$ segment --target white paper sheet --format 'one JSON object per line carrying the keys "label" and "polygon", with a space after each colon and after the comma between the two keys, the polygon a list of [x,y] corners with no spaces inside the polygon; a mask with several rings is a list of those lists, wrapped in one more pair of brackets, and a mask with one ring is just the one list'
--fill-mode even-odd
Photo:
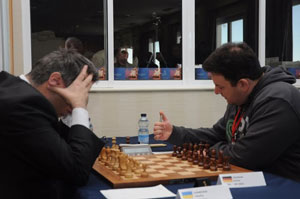
{"label": "white paper sheet", "polygon": [[104,190],[100,190],[101,193],[108,199],[141,199],[156,198],[171,197],[175,197],[176,195],[174,194],[162,185],[156,185],[158,186],[139,188],[130,188],[116,189]]}

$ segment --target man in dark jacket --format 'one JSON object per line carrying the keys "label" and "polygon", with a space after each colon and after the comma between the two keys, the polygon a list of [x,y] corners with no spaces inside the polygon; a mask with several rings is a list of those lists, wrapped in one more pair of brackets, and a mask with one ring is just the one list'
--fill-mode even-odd
{"label": "man in dark jacket", "polygon": [[281,67],[272,68],[268,67],[261,68],[258,60],[252,49],[244,43],[228,43],[219,48],[209,56],[203,64],[203,68],[207,71],[211,73],[211,77],[215,85],[215,93],[220,94],[227,100],[228,104],[227,109],[223,117],[211,128],[205,128],[193,129],[175,126],[171,125],[166,116],[161,112],[163,118],[163,122],[157,122],[154,126],[154,134],[156,139],[161,140],[167,140],[171,143],[179,145],[185,142],[194,142],[192,143],[207,142],[210,146],[218,151],[223,150],[225,155],[231,156],[231,163],[246,168],[253,170],[262,170],[300,181],[300,92],[291,84],[295,83],[295,78],[287,71]]}
{"label": "man in dark jacket", "polygon": [[[0,108],[1,112],[0,119],[0,155],[1,159],[0,170],[0,198],[20,199],[25,198],[53,199],[62,198],[71,198],[77,186],[87,183],[90,171],[95,160],[104,144],[89,128],[89,118],[87,110],[88,93],[93,83],[97,78],[97,71],[94,65],[82,55],[71,50],[58,50],[47,55],[36,63],[30,73],[25,76],[16,77],[4,72],[0,72]],[[73,117],[69,127],[60,122],[59,118],[69,114]]]}

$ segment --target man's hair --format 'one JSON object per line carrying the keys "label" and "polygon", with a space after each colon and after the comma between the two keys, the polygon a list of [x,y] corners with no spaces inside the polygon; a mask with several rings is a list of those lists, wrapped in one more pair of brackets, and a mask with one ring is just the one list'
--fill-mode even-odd
{"label": "man's hair", "polygon": [[126,50],[122,50],[121,53],[122,54],[127,54],[128,56],[128,52]]}
{"label": "man's hair", "polygon": [[227,43],[216,49],[204,62],[203,67],[205,71],[214,73],[218,74],[223,75],[226,80],[230,81],[231,85],[235,86],[240,79],[244,78],[248,78],[252,80],[256,80],[261,76],[263,71],[261,67],[258,59],[256,55],[250,47],[245,43]]}
{"label": "man's hair", "polygon": [[29,75],[34,84],[40,85],[47,81],[53,72],[59,72],[63,79],[66,86],[68,86],[74,81],[81,71],[84,65],[88,65],[87,74],[93,74],[93,81],[98,81],[98,73],[96,68],[92,62],[82,55],[73,50],[61,49],[60,50],[54,51],[48,54],[42,58],[37,61],[33,67],[33,68]]}
{"label": "man's hair", "polygon": [[65,42],[65,47],[68,49],[73,49],[82,54],[83,54],[83,45],[82,43],[78,38],[74,37],[68,37]]}

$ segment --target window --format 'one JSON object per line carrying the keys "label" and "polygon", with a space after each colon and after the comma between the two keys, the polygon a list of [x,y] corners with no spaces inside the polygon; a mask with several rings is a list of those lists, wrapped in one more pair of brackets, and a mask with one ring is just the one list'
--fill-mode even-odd
{"label": "window", "polygon": [[195,0],[195,50],[195,80],[204,80],[210,78],[206,72],[202,70],[201,65],[208,56],[212,52],[218,47],[228,42],[240,42],[244,41],[251,46],[254,51],[258,53],[258,0],[227,0],[223,1],[213,0],[207,1]]}
{"label": "window", "polygon": [[293,61],[300,61],[300,5],[294,5],[293,8],[293,18],[292,16],[293,22],[293,26],[292,24],[293,30]]}
{"label": "window", "polygon": [[226,23],[221,24],[217,24],[217,36],[216,40],[217,46],[218,47],[228,42],[242,42],[243,40],[243,19],[239,19],[241,20],[238,20]]}
{"label": "window", "polygon": [[[213,87],[213,83],[209,81],[198,81],[209,79],[208,75],[196,72],[201,70],[201,64],[217,46],[217,42],[224,43],[230,41],[246,41],[257,53],[261,53],[258,49],[258,10],[261,0],[226,0],[222,1],[216,0],[205,1],[199,0],[190,0],[186,1],[180,0],[129,0],[125,1],[119,0],[105,0],[101,1],[95,0],[80,0],[70,8],[71,12],[67,12],[66,1],[52,0],[54,1],[24,0],[30,3],[30,15],[24,7],[24,20],[26,25],[31,20],[31,44],[32,56],[24,50],[25,57],[32,57],[33,61],[42,56],[44,45],[36,44],[36,40],[43,42],[48,37],[55,38],[51,51],[63,45],[66,38],[74,36],[80,39],[84,44],[85,49],[89,49],[86,56],[92,59],[93,55],[97,54],[104,59],[104,65],[96,64],[104,81],[98,81],[94,87],[96,89],[108,88],[119,89],[136,89],[144,88],[151,89],[197,87]],[[116,55],[121,56],[127,59],[129,67],[118,66]],[[222,41],[217,41],[217,27],[223,23],[222,33],[223,37]],[[31,65],[28,60],[24,65]],[[55,12],[57,16],[49,15]],[[265,8],[263,3],[261,10]]]}
{"label": "window", "polygon": [[300,50],[299,46],[300,42],[299,26],[300,26],[300,0],[266,0],[266,60],[266,64],[276,67],[277,66],[283,66],[287,68],[298,79],[300,79]]}
{"label": "window", "polygon": [[92,61],[96,66],[99,69],[100,79],[104,80],[107,79],[106,71],[107,71],[105,43],[104,36],[104,17],[103,0],[92,1],[80,0],[70,4],[70,1],[51,0],[51,1],[30,0],[31,26],[31,39],[32,59],[32,63],[34,63],[43,56],[54,50],[67,47],[74,48]]}
{"label": "window", "polygon": [[231,41],[234,42],[242,42],[243,40],[243,19],[239,19],[241,20],[238,20],[231,22],[231,28],[232,26],[231,33]]}
{"label": "window", "polygon": [[222,24],[218,24],[217,27],[217,38],[216,36],[217,47],[221,46],[223,44],[227,43],[229,41],[228,38],[228,23],[224,23]]}
{"label": "window", "polygon": [[182,80],[181,72],[182,60],[181,33],[182,26],[181,25],[181,0],[162,0],[158,1],[148,0],[139,1],[135,0],[114,0],[114,50],[114,80]]}

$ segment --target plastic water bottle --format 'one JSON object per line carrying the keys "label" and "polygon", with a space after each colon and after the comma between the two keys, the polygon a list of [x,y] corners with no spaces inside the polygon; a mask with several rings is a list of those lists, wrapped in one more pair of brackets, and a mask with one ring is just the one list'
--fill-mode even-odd
{"label": "plastic water bottle", "polygon": [[149,144],[149,129],[148,131],[149,122],[147,118],[147,114],[143,113],[142,112],[141,117],[138,122],[139,129],[138,132],[138,140],[140,144]]}

